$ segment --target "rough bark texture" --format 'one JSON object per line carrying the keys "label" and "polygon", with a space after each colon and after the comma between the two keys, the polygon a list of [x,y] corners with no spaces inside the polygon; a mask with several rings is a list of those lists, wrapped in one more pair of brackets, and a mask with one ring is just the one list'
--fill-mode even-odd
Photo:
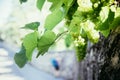
{"label": "rough bark texture", "polygon": [[106,38],[105,39],[102,35],[100,39],[100,40],[97,44],[93,45],[89,43],[88,52],[83,62],[78,63],[79,73],[78,73],[80,77],[80,79],[75,79],[78,80],[120,80],[120,27],[119,27],[113,31],[111,31],[110,35]]}

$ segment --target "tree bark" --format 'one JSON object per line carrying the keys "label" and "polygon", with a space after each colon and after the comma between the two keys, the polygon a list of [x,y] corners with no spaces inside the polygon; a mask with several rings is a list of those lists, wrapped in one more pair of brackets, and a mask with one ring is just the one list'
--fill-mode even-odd
{"label": "tree bark", "polygon": [[76,78],[73,80],[120,80],[120,27],[117,27],[115,30],[111,31],[108,37],[106,38],[101,35],[99,42],[97,44],[93,45],[90,43],[88,43],[88,45],[87,54],[85,58],[82,62],[78,62],[77,65],[78,63],[78,70],[79,72],[77,77],[81,77],[80,78]]}

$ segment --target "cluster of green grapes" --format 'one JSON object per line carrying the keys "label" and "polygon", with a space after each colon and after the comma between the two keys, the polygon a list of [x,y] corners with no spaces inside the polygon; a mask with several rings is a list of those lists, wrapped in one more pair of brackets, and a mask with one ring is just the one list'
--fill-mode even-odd
{"label": "cluster of green grapes", "polygon": [[87,20],[87,21],[80,24],[80,25],[84,30],[86,33],[89,39],[94,43],[98,42],[99,36],[99,31],[98,31],[94,29],[95,25],[94,23],[89,20]]}
{"label": "cluster of green grapes", "polygon": [[78,6],[79,4],[78,10],[82,12],[89,12],[93,10],[92,7],[92,2],[89,0],[77,0]]}

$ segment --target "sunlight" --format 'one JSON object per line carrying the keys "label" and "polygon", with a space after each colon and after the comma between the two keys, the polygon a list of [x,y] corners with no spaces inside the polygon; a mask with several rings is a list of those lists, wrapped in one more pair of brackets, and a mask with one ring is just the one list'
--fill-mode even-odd
{"label": "sunlight", "polygon": [[8,73],[12,72],[12,69],[8,68],[0,68],[0,74],[4,73]]}
{"label": "sunlight", "polygon": [[4,62],[0,62],[0,67],[3,67],[12,65],[14,63],[11,61],[2,61]]}
{"label": "sunlight", "polygon": [[15,75],[1,75],[0,78],[0,80],[24,80],[24,79]]}
{"label": "sunlight", "polygon": [[1,48],[0,49],[0,56],[8,56],[8,53],[5,49]]}

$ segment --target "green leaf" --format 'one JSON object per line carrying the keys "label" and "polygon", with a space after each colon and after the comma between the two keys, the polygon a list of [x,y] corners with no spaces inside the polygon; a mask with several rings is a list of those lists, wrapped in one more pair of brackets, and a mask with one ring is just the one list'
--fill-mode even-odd
{"label": "green leaf", "polygon": [[71,47],[70,46],[72,42],[72,38],[70,34],[67,34],[66,38],[65,39],[65,44],[67,47]]}
{"label": "green leaf", "polygon": [[79,17],[73,17],[73,19],[71,21],[70,26],[69,26],[71,31],[74,32],[79,32],[80,28],[80,21]]}
{"label": "green leaf", "polygon": [[19,0],[19,1],[21,4],[25,2],[27,2],[27,0]]}
{"label": "green leaf", "polygon": [[49,2],[53,2],[57,0],[55,0],[46,0]]}
{"label": "green leaf", "polygon": [[64,11],[63,11],[60,9],[54,11],[49,15],[48,15],[45,21],[45,28],[48,30],[52,30],[64,17]]}
{"label": "green leaf", "polygon": [[75,0],[64,0],[64,4],[68,7],[70,7],[72,2]]}
{"label": "green leaf", "polygon": [[45,0],[37,0],[37,7],[40,11],[41,10],[45,2]]}
{"label": "green leaf", "polygon": [[115,13],[110,10],[109,9],[109,13],[108,17],[102,24],[102,21],[98,27],[99,30],[105,30],[109,29],[109,28],[111,24],[114,19]]}
{"label": "green leaf", "polygon": [[31,61],[33,51],[37,46],[37,36],[38,36],[37,32],[32,32],[34,33],[31,33],[25,36],[25,38],[23,40],[23,46],[25,47],[26,51],[26,55],[29,61],[30,59]]}
{"label": "green leaf", "polygon": [[69,26],[70,31],[74,33],[79,33],[81,28],[80,26],[80,22],[83,21],[83,16],[81,16],[81,12],[77,10],[77,12],[76,10],[72,18],[71,22]]}
{"label": "green leaf", "polygon": [[57,1],[59,0],[54,0],[50,8],[51,11],[54,11],[60,9],[63,3],[63,0]]}
{"label": "green leaf", "polygon": [[38,28],[40,24],[39,22],[32,22],[27,24],[23,27],[21,28],[33,30],[38,30]]}
{"label": "green leaf", "polygon": [[114,22],[110,25],[110,29],[113,29],[119,26],[120,26],[120,16],[116,17],[113,21]]}
{"label": "green leaf", "polygon": [[120,16],[120,7],[117,7],[115,14],[115,18],[116,18]]}
{"label": "green leaf", "polygon": [[72,2],[74,1],[72,0],[59,0],[61,1],[55,0],[49,0],[47,1],[52,2],[52,4],[50,8],[51,11],[57,10],[61,8],[63,5],[67,7],[68,9],[70,7]]}
{"label": "green leaf", "polygon": [[120,8],[117,8],[116,12],[115,13],[115,17],[111,25],[110,24],[110,29],[113,29],[119,26],[120,26]]}
{"label": "green leaf", "polygon": [[48,51],[49,47],[55,42],[56,36],[54,32],[50,31],[46,31],[41,37],[38,42],[38,48],[39,52],[37,56],[38,58],[39,55],[43,55],[44,53]]}
{"label": "green leaf", "polygon": [[108,30],[104,30],[100,32],[107,38],[110,32],[109,28]]}
{"label": "green leaf", "polygon": [[20,51],[21,52],[16,53],[14,57],[15,62],[20,68],[24,67],[27,62],[27,58],[25,52],[26,54],[26,51],[23,45]]}

